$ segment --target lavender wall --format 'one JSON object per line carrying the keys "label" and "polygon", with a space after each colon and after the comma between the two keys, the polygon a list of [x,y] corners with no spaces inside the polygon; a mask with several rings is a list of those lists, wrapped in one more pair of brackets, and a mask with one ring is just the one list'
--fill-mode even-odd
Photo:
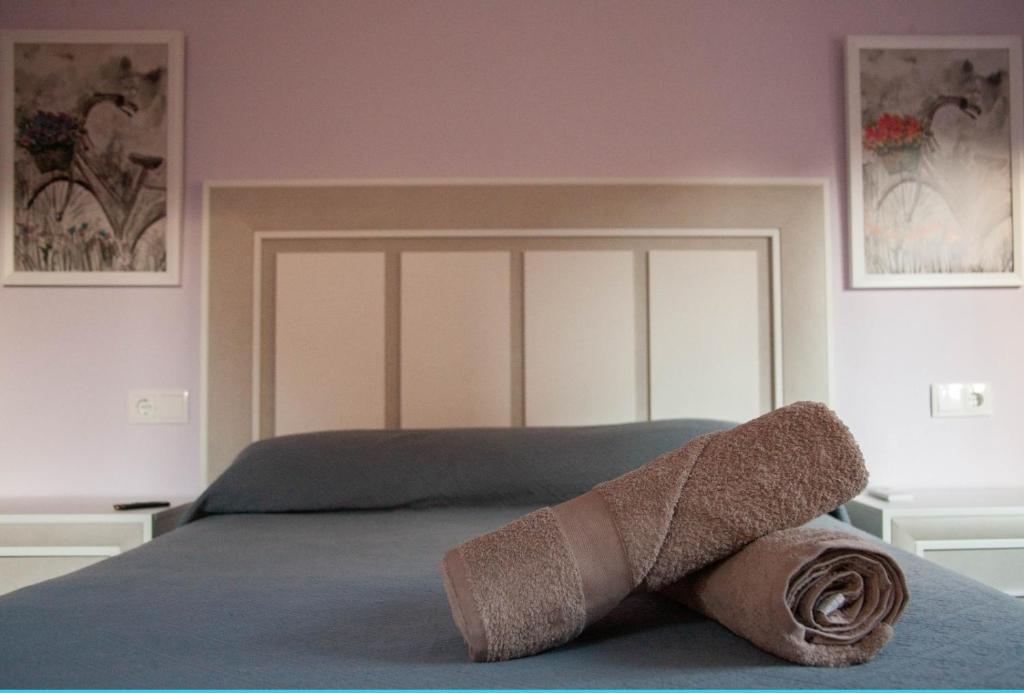
{"label": "lavender wall", "polygon": [[[128,426],[126,392],[135,387],[183,387],[198,393],[201,183],[210,179],[477,176],[817,176],[832,181],[834,268],[844,267],[846,178],[842,65],[842,37],[859,33],[1022,33],[1024,6],[1019,0],[864,2],[721,0],[662,2],[521,1],[365,2],[246,0],[0,0],[0,28],[181,29],[186,33],[186,184],[183,282],[181,288],[0,288],[0,495],[171,495],[198,491],[198,422],[183,426]],[[834,272],[836,406],[861,441],[875,482],[902,485],[1024,485],[1024,290],[848,291],[843,270]],[[996,415],[989,419],[929,419],[928,383],[971,378],[995,383]]]}

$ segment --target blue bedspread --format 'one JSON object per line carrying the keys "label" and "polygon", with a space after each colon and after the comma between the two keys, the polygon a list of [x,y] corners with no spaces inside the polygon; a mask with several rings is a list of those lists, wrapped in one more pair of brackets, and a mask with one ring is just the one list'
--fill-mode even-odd
{"label": "blue bedspread", "polygon": [[[0,688],[127,687],[400,687],[743,688],[774,687],[1019,687],[1024,685],[1024,607],[1009,597],[908,554],[898,553],[913,596],[890,644],[869,664],[840,670],[806,668],[774,658],[720,627],[657,595],[635,595],[573,643],[535,657],[494,664],[471,664],[449,613],[437,567],[442,552],[474,534],[495,528],[529,510],[523,507],[444,507],[440,508],[304,513],[213,515],[191,523],[144,546],[71,575],[0,597]],[[824,517],[816,523],[839,524]]]}

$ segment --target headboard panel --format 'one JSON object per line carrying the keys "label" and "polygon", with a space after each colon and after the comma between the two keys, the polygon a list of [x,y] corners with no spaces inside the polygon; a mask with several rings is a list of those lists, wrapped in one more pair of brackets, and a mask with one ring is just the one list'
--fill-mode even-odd
{"label": "headboard panel", "polygon": [[753,184],[487,181],[441,183],[217,184],[206,187],[204,245],[204,349],[203,446],[205,479],[219,475],[239,449],[256,437],[319,428],[427,427],[447,425],[560,425],[689,416],[743,419],[797,398],[829,400],[825,199],[823,183]]}
{"label": "headboard panel", "polygon": [[773,360],[781,334],[771,326],[781,307],[772,283],[778,236],[775,230],[551,229],[545,230],[439,231],[410,236],[408,232],[256,233],[258,337],[254,389],[258,396],[253,432],[258,437],[323,429],[546,425],[583,425],[678,417],[703,417],[744,420],[770,410],[781,397],[781,365]]}

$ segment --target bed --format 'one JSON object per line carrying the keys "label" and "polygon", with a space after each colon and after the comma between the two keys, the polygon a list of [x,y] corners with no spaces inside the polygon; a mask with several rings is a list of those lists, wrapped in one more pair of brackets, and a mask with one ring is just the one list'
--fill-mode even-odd
{"label": "bed", "polygon": [[[890,644],[869,664],[827,671],[789,664],[659,595],[635,594],[575,641],[541,655],[494,664],[472,664],[450,614],[438,567],[445,550],[541,506],[567,499],[704,433],[801,399],[830,401],[827,192],[822,181],[744,182],[633,181],[210,184],[205,195],[200,475],[212,482],[178,530],[90,568],[0,597],[0,687],[715,688],[1014,687],[1024,680],[1024,608],[1010,597],[900,551],[912,598]],[[856,531],[830,516],[812,522]]]}
{"label": "bed", "polygon": [[[685,420],[593,427],[454,430],[309,434],[274,439],[249,450],[193,505],[188,524],[133,551],[78,572],[0,598],[0,687],[338,688],[442,687],[461,688],[771,688],[1012,687],[1024,680],[1024,608],[1012,598],[908,554],[897,553],[913,596],[893,639],[871,663],[844,669],[822,669],[788,664],[660,595],[635,595],[571,644],[540,655],[494,664],[471,663],[451,617],[437,566],[444,551],[473,535],[496,528],[541,504],[560,500],[627,469],[697,433],[722,427],[718,422]],[[821,517],[812,525],[841,525],[833,518]]]}

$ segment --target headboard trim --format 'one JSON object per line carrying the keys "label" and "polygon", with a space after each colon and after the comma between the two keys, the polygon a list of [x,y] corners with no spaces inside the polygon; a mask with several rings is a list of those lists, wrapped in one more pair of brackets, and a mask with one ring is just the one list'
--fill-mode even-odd
{"label": "headboard trim", "polygon": [[[201,476],[204,484],[219,474],[252,433],[254,325],[258,319],[252,297],[258,247],[270,240],[367,236],[375,238],[478,237],[529,232],[530,236],[708,235],[749,237],[758,233],[774,233],[772,260],[773,295],[781,295],[783,312],[773,311],[773,331],[782,341],[772,360],[786,362],[784,402],[800,399],[830,400],[831,358],[828,185],[826,179],[688,179],[668,178],[594,179],[585,178],[499,179],[351,179],[336,181],[217,181],[204,185],[202,272],[200,439]],[[224,292],[227,277],[244,282],[244,296]],[[242,403],[239,388],[248,391]]]}

